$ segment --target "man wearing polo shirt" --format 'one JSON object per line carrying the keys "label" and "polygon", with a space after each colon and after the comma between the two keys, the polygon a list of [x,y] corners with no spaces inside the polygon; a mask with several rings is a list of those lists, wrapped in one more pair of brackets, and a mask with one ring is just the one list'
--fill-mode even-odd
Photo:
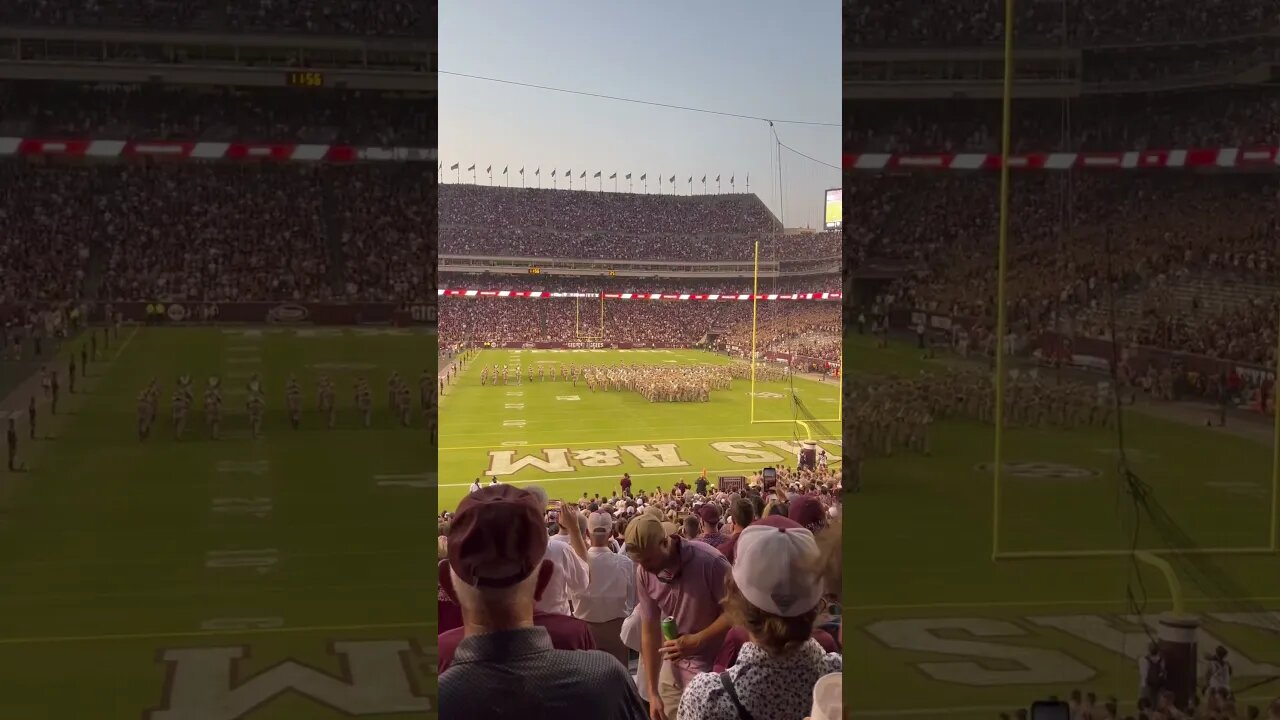
{"label": "man wearing polo shirt", "polygon": [[[641,625],[641,670],[650,698],[650,720],[675,720],[683,687],[697,674],[711,671],[719,647],[731,623],[722,612],[720,603],[725,594],[725,579],[732,570],[728,560],[715,549],[705,543],[689,541],[667,532],[659,518],[647,513],[637,517],[628,525],[625,537],[628,554],[636,564],[637,603]],[[674,617],[679,637],[668,642],[662,638],[661,622],[665,617]]]}
{"label": "man wearing polo shirt", "polygon": [[641,700],[625,668],[609,654],[594,650],[555,650],[545,628],[534,626],[534,600],[551,578],[553,569],[543,558],[548,540],[542,521],[545,503],[533,494],[508,484],[470,494],[462,500],[449,528],[447,572],[441,572],[441,586],[459,601],[464,619],[465,636],[458,645],[451,666],[439,676],[439,717],[443,720],[508,720],[521,717],[573,717],[590,707],[591,717],[603,720],[643,720],[645,714]]}
{"label": "man wearing polo shirt", "polygon": [[596,647],[613,655],[625,666],[629,663],[629,652],[621,638],[622,622],[631,613],[636,601],[635,572],[634,563],[626,556],[615,553],[608,546],[613,520],[607,513],[593,512],[587,520],[590,545],[588,552],[589,584],[585,591],[572,597],[575,617],[587,622]]}

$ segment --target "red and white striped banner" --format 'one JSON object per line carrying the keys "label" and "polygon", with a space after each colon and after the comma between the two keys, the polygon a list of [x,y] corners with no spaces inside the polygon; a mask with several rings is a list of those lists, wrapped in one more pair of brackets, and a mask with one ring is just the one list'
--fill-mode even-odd
{"label": "red and white striped banner", "polygon": [[[437,291],[439,296],[497,298],[584,298],[597,299],[602,296],[606,299],[633,300],[721,301],[751,301],[753,297],[751,293],[733,294],[676,293],[602,293],[501,290],[475,290],[442,288]],[[754,297],[764,301],[781,300],[840,300],[843,294],[839,292],[818,292],[820,293],[759,294]]]}
{"label": "red and white striped banner", "polygon": [[[1222,168],[1280,168],[1280,147],[1254,147],[1248,148],[1182,149],[1117,152],[1081,152],[1033,153],[1009,156],[1009,169],[1028,170],[1112,169],[1120,170],[1143,169]],[[859,171],[914,170],[996,170],[1001,168],[1001,155],[992,153],[898,154],[863,153],[843,155],[843,165],[846,170]]]}
{"label": "red and white striped banner", "polygon": [[0,156],[30,156],[45,155],[104,159],[117,158],[164,157],[186,160],[267,160],[285,162],[319,162],[338,163],[368,161],[373,162],[412,162],[435,161],[436,149],[399,147],[391,148],[374,148],[339,145],[269,143],[150,141],[99,140],[85,139],[47,139],[0,137]]}

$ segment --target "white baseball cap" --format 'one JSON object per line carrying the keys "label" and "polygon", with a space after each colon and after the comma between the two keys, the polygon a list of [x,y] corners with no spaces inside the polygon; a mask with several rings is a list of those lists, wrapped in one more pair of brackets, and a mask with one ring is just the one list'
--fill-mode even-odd
{"label": "white baseball cap", "polygon": [[612,519],[608,514],[601,512],[595,512],[590,514],[587,523],[590,534],[598,534],[607,535],[612,527]]}
{"label": "white baseball cap", "polygon": [[741,531],[736,544],[732,574],[735,583],[745,598],[753,605],[769,613],[785,617],[796,617],[813,610],[821,601],[823,584],[816,573],[820,552],[813,535],[808,529],[800,527],[778,527],[766,525],[751,525]]}

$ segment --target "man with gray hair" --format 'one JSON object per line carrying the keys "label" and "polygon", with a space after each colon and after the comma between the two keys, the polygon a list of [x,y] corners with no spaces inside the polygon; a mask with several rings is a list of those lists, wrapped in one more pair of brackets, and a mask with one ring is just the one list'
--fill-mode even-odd
{"label": "man with gray hair", "polygon": [[[546,545],[546,559],[551,562],[555,570],[548,585],[536,606],[538,611],[563,615],[573,615],[570,597],[584,591],[589,583],[587,549],[583,537],[582,518],[576,506],[561,501],[557,506],[556,517],[559,531]],[[539,486],[531,486],[526,489],[544,509],[548,506],[546,491]]]}
{"label": "man with gray hair", "polygon": [[532,494],[508,484],[469,494],[460,504],[448,530],[448,562],[441,567],[440,584],[461,606],[466,631],[454,654],[451,666],[439,676],[440,720],[507,720],[515,717],[538,718],[580,713],[590,707],[591,717],[603,720],[646,720],[648,716],[626,669],[607,653],[593,650],[556,650],[545,628],[534,626],[534,601],[550,581],[555,568],[544,557],[549,540],[542,521],[545,505]]}
{"label": "man with gray hair", "polygon": [[625,666],[629,664],[630,654],[621,637],[622,624],[636,604],[635,567],[628,556],[611,551],[608,545],[614,520],[606,513],[594,512],[586,519],[590,544],[588,552],[589,583],[586,589],[572,598],[575,608],[574,615],[588,623],[596,647],[613,655]]}

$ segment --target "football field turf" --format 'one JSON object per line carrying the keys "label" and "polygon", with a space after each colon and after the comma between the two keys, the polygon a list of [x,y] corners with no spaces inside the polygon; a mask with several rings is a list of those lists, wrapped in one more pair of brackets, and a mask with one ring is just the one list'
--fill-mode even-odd
{"label": "football field turf", "polygon": [[495,477],[502,482],[543,485],[552,498],[577,499],[585,492],[609,496],[625,471],[633,476],[633,491],[670,487],[682,479],[691,484],[704,468],[713,484],[717,475],[750,475],[769,465],[795,465],[795,450],[805,431],[793,423],[792,389],[815,422],[809,424],[814,437],[833,459],[839,458],[838,385],[799,377],[790,382],[756,383],[756,418],[782,422],[751,424],[749,380],[735,378],[729,390],[712,392],[710,402],[651,403],[634,391],[591,392],[583,382],[552,380],[481,386],[480,369],[487,365],[557,368],[561,363],[580,365],[729,363],[726,357],[695,350],[547,350],[489,349],[469,361],[441,402],[441,509],[454,509],[475,477]]}
{"label": "football field turf", "polygon": [[[993,560],[993,428],[972,422],[946,421],[932,428],[932,456],[901,453],[864,462],[863,492],[847,503],[845,528],[846,600],[846,663],[855,668],[847,695],[861,717],[988,718],[1053,694],[1063,697],[1074,688],[1119,697],[1129,713],[1137,691],[1136,657],[1145,651],[1148,637],[1134,616],[1136,605],[1150,618],[1170,609],[1169,585],[1157,571],[1124,557]],[[1134,544],[1134,508],[1118,481],[1116,429],[1006,430],[1000,537],[1001,552],[1125,551]],[[1126,410],[1125,443],[1132,469],[1186,535],[1177,545],[1235,550],[1270,545],[1272,447],[1265,442]],[[1190,611],[1202,617],[1201,653],[1221,643],[1231,649],[1239,695],[1254,704],[1280,694],[1280,566],[1277,555],[1221,553],[1197,556],[1195,568],[1184,558],[1171,557]],[[861,336],[846,338],[844,357],[849,373],[913,375],[956,360],[922,360],[919,351],[900,345],[878,348]],[[1137,524],[1137,546],[1159,550],[1172,545],[1149,521]]]}
{"label": "football field turf", "polygon": [[[20,445],[29,471],[0,476],[0,718],[57,718],[205,720],[315,720],[344,717],[434,717],[435,551],[426,528],[433,507],[435,450],[417,404],[417,379],[424,369],[435,374],[436,340],[423,329],[223,328],[125,328],[100,362],[89,365],[88,394],[64,394],[58,419],[40,421],[47,437]],[[196,398],[184,441],[175,440],[167,419],[176,376],[191,374]],[[387,412],[386,380],[396,369],[414,388],[414,425],[402,428]],[[135,433],[136,395],[153,376],[162,389],[156,429],[144,443]],[[268,406],[262,439],[250,439],[244,410],[246,377],[260,372]],[[201,408],[206,378],[221,375],[224,395],[223,439],[209,440]],[[340,413],[336,429],[322,429],[316,409],[315,382],[322,373],[335,380]],[[283,410],[285,381],[295,372],[305,388],[302,430],[291,430]],[[374,427],[364,428],[355,415],[351,384],[359,374],[369,377],[374,397]]]}

